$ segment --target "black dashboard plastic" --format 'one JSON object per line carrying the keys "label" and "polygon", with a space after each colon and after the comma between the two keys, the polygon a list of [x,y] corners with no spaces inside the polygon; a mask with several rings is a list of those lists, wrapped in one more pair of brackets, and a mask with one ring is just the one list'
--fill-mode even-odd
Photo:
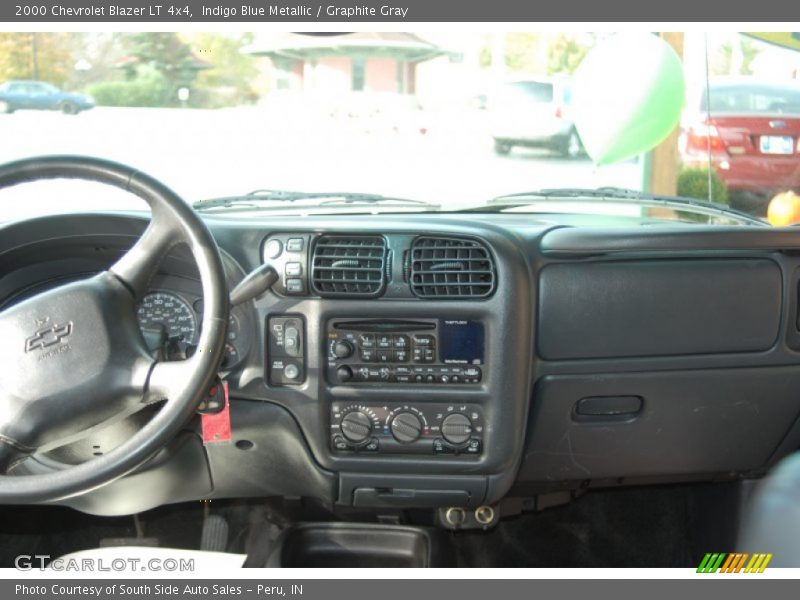
{"label": "black dashboard plastic", "polygon": [[[773,367],[767,368],[693,370],[666,372],[621,373],[546,376],[538,382],[529,425],[529,442],[520,476],[524,480],[543,482],[571,480],[599,480],[622,477],[680,477],[692,474],[744,473],[756,470],[767,464],[777,445],[800,414],[797,390],[800,385],[800,367]],[[639,396],[643,407],[635,414],[621,420],[612,415],[601,414],[580,418],[574,410],[582,398],[618,396]]]}
{"label": "black dashboard plastic", "polygon": [[[302,232],[308,241],[319,233],[383,234],[393,255],[385,297],[369,299],[324,298],[268,292],[246,306],[254,343],[238,368],[226,376],[231,386],[233,443],[207,446],[198,477],[207,469],[214,497],[311,496],[328,502],[369,507],[406,507],[495,502],[508,493],[525,493],[650,479],[675,481],[758,476],[778,458],[800,446],[800,331],[798,327],[798,284],[800,280],[800,231],[692,226],[598,229],[564,227],[554,216],[405,214],[296,217],[265,216],[262,220],[215,217],[205,218],[235,272],[231,284],[264,262],[264,240]],[[474,320],[485,324],[483,379],[475,385],[447,385],[333,382],[326,376],[329,324],[338,320]],[[380,406],[467,404],[481,407],[485,421],[484,450],[480,457],[353,453],[335,453],[331,448],[331,405],[348,403],[375,404]],[[0,299],[39,274],[85,269],[102,261],[132,241],[145,222],[140,215],[96,215],[44,219],[5,227],[0,245]],[[402,254],[417,234],[467,237],[486,243],[496,263],[497,291],[487,299],[437,301],[414,298],[404,277]],[[299,385],[275,385],[266,378],[267,328],[271,316],[302,315],[304,322],[304,380]],[[183,261],[169,259],[163,269],[172,276],[186,273]],[[54,248],[75,247],[75,260],[52,256]],[[84,510],[92,494],[72,503]]]}
{"label": "black dashboard plastic", "polygon": [[664,253],[669,255],[681,252],[712,252],[744,250],[763,252],[777,251],[784,252],[800,252],[800,238],[796,229],[788,228],[779,229],[752,227],[725,227],[663,226],[598,228],[586,227],[556,227],[547,232],[541,241],[540,252],[547,257],[573,259],[600,255],[641,254],[652,256]]}
{"label": "black dashboard plastic", "polygon": [[538,323],[538,350],[541,357],[548,360],[594,358],[660,356],[763,351],[773,346],[777,339],[781,315],[781,270],[774,261],[755,259],[702,259],[621,261],[547,265],[539,276],[540,297]]}

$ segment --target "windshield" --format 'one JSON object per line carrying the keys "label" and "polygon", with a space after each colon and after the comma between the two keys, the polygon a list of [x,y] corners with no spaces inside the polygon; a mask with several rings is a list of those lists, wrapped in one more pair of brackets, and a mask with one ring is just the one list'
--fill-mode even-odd
{"label": "windshield", "polygon": [[[754,224],[724,211],[731,209],[779,225],[800,220],[800,209],[776,223],[768,211],[776,196],[792,210],[800,188],[800,52],[784,39],[796,40],[797,34],[705,33],[698,31],[637,35],[608,32],[361,32],[324,35],[249,31],[187,32],[0,32],[0,162],[36,155],[63,153],[91,155],[130,164],[166,182],[198,209],[241,218],[253,212],[405,212],[497,209],[513,194],[508,213],[611,215],[635,220]],[[100,186],[53,181],[6,190],[0,221],[68,211],[145,209],[144,203]],[[697,210],[669,201],[684,198],[713,203],[720,210]],[[567,196],[549,193],[521,202],[520,193],[569,188]],[[573,194],[574,189],[624,190],[626,194]]]}

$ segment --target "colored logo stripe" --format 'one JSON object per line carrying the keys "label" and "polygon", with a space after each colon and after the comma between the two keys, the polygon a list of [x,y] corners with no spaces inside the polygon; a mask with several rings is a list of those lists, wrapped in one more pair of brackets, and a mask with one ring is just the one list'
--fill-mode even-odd
{"label": "colored logo stripe", "polygon": [[773,555],[771,554],[754,554],[744,572],[747,573],[763,573],[767,565],[771,559]]}
{"label": "colored logo stripe", "polygon": [[700,573],[709,573],[714,572],[719,568],[726,556],[726,553],[707,553],[702,560],[700,565],[696,571]]}
{"label": "colored logo stripe", "polygon": [[697,573],[712,573],[716,572],[725,573],[739,573],[744,569],[743,573],[763,573],[773,556],[771,553],[756,553],[752,554],[746,553],[706,553],[697,569]]}
{"label": "colored logo stripe", "polygon": [[721,568],[721,572],[731,572],[731,565],[735,563],[738,559],[739,555],[734,553],[735,554],[728,554],[726,559],[723,564]]}

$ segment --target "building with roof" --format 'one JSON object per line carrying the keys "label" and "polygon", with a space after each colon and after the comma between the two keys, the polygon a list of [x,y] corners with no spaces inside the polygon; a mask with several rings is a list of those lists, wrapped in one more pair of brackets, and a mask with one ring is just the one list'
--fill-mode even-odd
{"label": "building with roof", "polygon": [[242,52],[271,59],[270,90],[316,91],[327,92],[370,92],[412,94],[416,92],[417,67],[422,63],[447,54],[444,50],[414,34],[400,32],[378,33],[357,32],[344,34],[314,34],[284,33],[264,34]]}

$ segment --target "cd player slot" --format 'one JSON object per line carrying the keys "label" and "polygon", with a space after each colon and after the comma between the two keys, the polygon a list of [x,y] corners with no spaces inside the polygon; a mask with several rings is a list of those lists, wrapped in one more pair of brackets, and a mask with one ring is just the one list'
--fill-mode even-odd
{"label": "cd player slot", "polygon": [[426,330],[432,330],[436,328],[436,323],[400,320],[380,321],[338,321],[333,324],[334,329],[365,331],[371,332],[382,331],[403,331]]}

